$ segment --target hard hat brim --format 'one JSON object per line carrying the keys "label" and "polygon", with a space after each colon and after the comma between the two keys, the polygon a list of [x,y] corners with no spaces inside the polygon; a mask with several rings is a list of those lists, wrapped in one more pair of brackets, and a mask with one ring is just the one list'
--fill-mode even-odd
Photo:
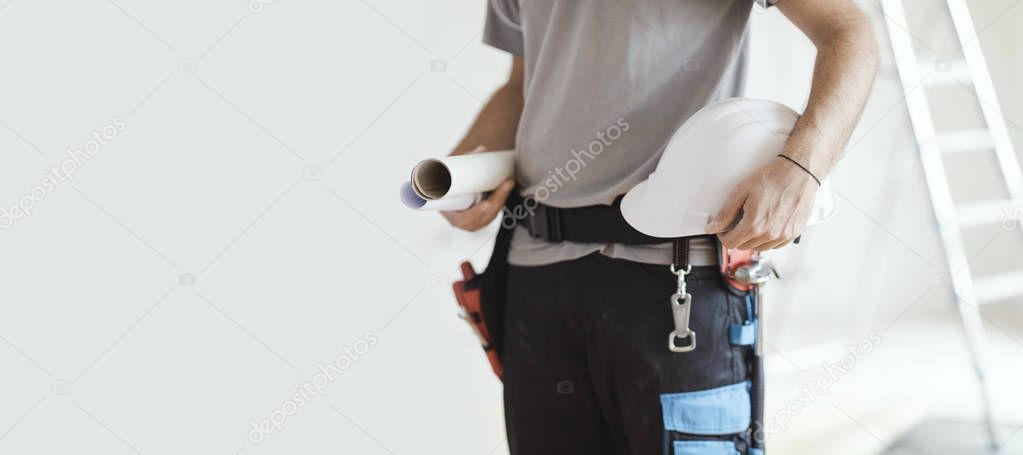
{"label": "hard hat brim", "polygon": [[[638,184],[623,197],[620,209],[623,216],[629,225],[646,235],[668,239],[706,234],[705,228],[713,213],[687,209],[672,201],[669,195],[659,192],[647,180]],[[837,212],[839,201],[835,193],[826,181],[816,195],[806,226],[812,226],[828,220]]]}
{"label": "hard hat brim", "polygon": [[623,197],[621,204],[621,213],[630,226],[647,235],[667,239],[704,234],[710,215],[709,213],[684,208],[679,206],[671,199],[671,195],[657,189],[647,180],[638,184]]}

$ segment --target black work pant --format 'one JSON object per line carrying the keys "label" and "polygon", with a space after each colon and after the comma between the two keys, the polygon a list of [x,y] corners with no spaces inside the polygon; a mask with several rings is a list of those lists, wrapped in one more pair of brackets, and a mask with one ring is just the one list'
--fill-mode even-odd
{"label": "black work pant", "polygon": [[749,319],[746,295],[727,286],[716,267],[695,267],[687,282],[693,298],[690,327],[696,332],[694,352],[674,353],[668,350],[668,335],[674,327],[669,299],[678,284],[667,266],[637,263],[593,254],[579,259],[536,267],[509,267],[503,360],[505,413],[509,445],[512,454],[748,454],[750,347],[730,343],[730,328]]}

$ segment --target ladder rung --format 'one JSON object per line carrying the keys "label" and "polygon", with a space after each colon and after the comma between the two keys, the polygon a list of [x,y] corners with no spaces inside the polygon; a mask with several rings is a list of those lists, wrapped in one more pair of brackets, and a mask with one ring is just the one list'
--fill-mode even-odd
{"label": "ladder rung", "polygon": [[925,82],[926,85],[931,87],[958,86],[963,83],[968,86],[972,85],[972,76],[965,61],[961,60],[950,61],[948,60],[940,60],[928,63],[921,64],[921,74],[929,74]]}
{"label": "ladder rung", "polygon": [[980,128],[982,129],[973,129],[952,131],[938,134],[936,140],[938,147],[942,152],[949,153],[954,153],[970,151],[989,150],[994,147],[993,139],[989,130]]}
{"label": "ladder rung", "polygon": [[1002,222],[1008,216],[1007,213],[1008,208],[1013,206],[1013,202],[1008,199],[1003,200],[993,200],[968,204],[959,207],[957,211],[958,220],[960,227],[969,227],[987,224],[993,224]]}
{"label": "ladder rung", "polygon": [[1023,296],[1023,271],[1014,271],[1005,273],[983,277],[974,278],[974,293],[978,304],[988,303],[1007,299],[1015,297]]}

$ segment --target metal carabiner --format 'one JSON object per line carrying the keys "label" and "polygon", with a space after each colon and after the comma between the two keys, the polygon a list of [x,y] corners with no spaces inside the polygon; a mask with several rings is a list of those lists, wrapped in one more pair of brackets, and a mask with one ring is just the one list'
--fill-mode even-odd
{"label": "metal carabiner", "polygon": [[753,286],[766,284],[773,277],[779,277],[778,271],[771,263],[763,261],[754,261],[748,265],[740,267],[733,272],[733,279],[743,285],[753,285]]}
{"label": "metal carabiner", "polygon": [[[690,352],[695,349],[696,343],[696,333],[689,328],[692,296],[688,293],[681,293],[677,292],[670,297],[670,302],[672,310],[675,329],[669,334],[668,345],[670,351],[678,353]],[[689,340],[688,344],[680,345],[676,342],[680,339],[685,340]]]}
{"label": "metal carabiner", "polygon": [[692,265],[688,264],[681,268],[677,269],[675,268],[675,264],[671,264],[669,268],[672,273],[676,275],[682,276],[687,275],[692,271]]}

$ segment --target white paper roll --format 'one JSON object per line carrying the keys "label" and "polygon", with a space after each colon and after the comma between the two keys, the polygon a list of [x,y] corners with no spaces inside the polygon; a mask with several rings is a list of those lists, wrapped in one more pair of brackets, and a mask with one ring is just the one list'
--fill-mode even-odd
{"label": "white paper roll", "polygon": [[435,200],[447,197],[479,194],[493,190],[505,180],[511,178],[514,172],[514,151],[495,151],[424,160],[417,164],[413,169],[411,177],[411,186],[416,194],[427,200]]}
{"label": "white paper roll", "polygon": [[404,182],[400,188],[400,199],[407,208],[419,210],[455,211],[464,210],[470,207],[477,202],[482,199],[482,193],[445,197],[440,199],[430,200],[424,199],[414,191],[410,182]]}

